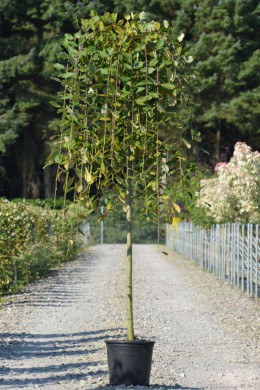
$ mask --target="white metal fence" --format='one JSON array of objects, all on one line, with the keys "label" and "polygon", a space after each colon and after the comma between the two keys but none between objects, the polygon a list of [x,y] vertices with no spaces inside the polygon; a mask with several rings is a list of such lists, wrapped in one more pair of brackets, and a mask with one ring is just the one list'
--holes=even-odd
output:
[{"label": "white metal fence", "polygon": [[232,223],[228,224],[215,225],[208,229],[196,226],[191,223],[181,222],[177,227],[167,226],[166,245],[171,249],[194,261],[204,268],[221,278],[229,281],[251,295],[256,297],[260,297],[260,251],[259,246],[260,242],[259,231],[259,225],[254,225],[250,224],[244,225]]}]

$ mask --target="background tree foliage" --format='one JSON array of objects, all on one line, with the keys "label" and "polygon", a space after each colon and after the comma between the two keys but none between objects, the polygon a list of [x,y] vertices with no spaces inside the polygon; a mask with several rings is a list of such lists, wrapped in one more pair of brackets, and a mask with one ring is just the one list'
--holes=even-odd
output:
[{"label": "background tree foliage", "polygon": [[42,168],[48,155],[49,127],[56,114],[49,102],[56,94],[59,87],[55,80],[56,74],[53,64],[60,61],[61,39],[65,33],[74,33],[78,28],[80,18],[88,18],[93,8],[100,14],[106,11],[117,12],[122,17],[125,13],[146,11],[149,20],[168,20],[178,34],[185,33],[184,41],[194,57],[194,65],[197,75],[194,81],[195,103],[193,118],[193,127],[202,133],[202,146],[209,154],[208,159],[210,163],[223,158],[223,152],[231,156],[235,141],[244,141],[254,149],[259,149],[259,18],[259,2],[255,0],[124,0],[93,1],[87,0],[29,0],[25,3],[18,0],[1,0],[0,5],[0,196],[14,197],[19,196],[26,197],[51,196],[53,192],[55,174],[49,167],[44,172]]},{"label": "background tree foliage", "polygon": [[260,33],[259,26],[260,15],[259,2],[252,0],[239,1],[235,0],[225,0],[221,1],[209,0],[196,1],[192,0],[179,1],[180,7],[177,13],[175,28],[178,32],[183,32],[186,37],[186,42],[194,59],[194,68],[198,75],[194,81],[195,100],[194,121],[195,128],[199,128],[203,137],[203,144],[216,162],[221,158],[221,154],[226,151],[231,155],[233,150],[234,140],[245,140],[254,148],[259,148],[260,144],[259,126],[260,120],[259,100],[260,86],[259,57],[260,53],[259,46]]}]

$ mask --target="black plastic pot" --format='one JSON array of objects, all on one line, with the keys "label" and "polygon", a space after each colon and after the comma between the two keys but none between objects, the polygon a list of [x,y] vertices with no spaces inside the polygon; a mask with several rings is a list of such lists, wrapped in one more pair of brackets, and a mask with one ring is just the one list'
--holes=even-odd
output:
[{"label": "black plastic pot", "polygon": [[152,357],[154,342],[152,341],[139,340],[129,341],[109,341],[106,341],[109,373],[109,385],[132,385],[149,386],[150,374],[151,371]]}]

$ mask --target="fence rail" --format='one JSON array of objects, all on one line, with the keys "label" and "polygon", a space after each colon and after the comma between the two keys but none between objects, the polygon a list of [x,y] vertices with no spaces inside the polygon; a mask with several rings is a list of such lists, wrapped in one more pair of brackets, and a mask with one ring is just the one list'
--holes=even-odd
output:
[{"label": "fence rail", "polygon": [[166,245],[171,249],[179,253],[198,264],[205,269],[213,273],[222,279],[227,280],[249,294],[256,297],[260,297],[260,251],[259,246],[260,242],[259,231],[259,225],[254,225],[250,224],[244,225],[232,223],[228,224],[215,225],[208,229],[196,226],[191,223],[183,222],[174,228],[168,225],[166,231]]}]

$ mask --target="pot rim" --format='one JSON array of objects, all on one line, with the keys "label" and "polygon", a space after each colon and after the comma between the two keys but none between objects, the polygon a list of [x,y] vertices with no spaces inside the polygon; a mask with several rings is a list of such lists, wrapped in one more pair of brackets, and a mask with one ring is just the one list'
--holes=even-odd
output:
[{"label": "pot rim", "polygon": [[154,345],[156,341],[148,340],[134,339],[136,340],[130,340],[132,341],[126,340],[105,340],[105,343],[109,345],[115,344],[122,345]]}]

